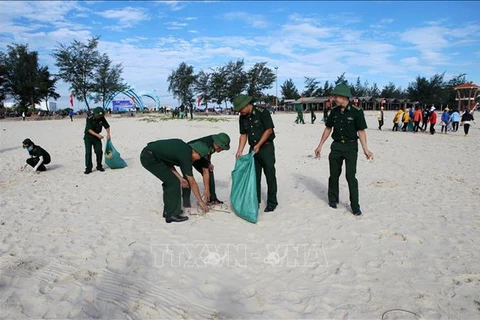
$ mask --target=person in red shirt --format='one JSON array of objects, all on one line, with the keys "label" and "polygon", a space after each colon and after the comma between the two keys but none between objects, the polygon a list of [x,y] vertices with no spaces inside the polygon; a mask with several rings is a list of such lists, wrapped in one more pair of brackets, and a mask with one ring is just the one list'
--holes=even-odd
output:
[{"label": "person in red shirt", "polygon": [[435,112],[435,108],[433,105],[430,110],[430,115],[428,120],[430,124],[430,133],[433,135],[435,133],[435,129],[434,127],[436,123],[437,119],[437,114]]},{"label": "person in red shirt", "polygon": [[422,111],[418,105],[415,106],[414,119],[414,132],[418,132],[418,131],[420,127],[420,123],[423,119],[423,116]]}]

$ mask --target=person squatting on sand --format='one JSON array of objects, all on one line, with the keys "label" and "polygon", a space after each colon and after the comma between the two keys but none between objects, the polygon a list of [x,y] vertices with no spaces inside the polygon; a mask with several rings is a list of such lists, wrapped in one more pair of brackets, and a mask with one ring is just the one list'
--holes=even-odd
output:
[{"label": "person squatting on sand", "polygon": [[[198,141],[205,143],[208,148],[208,152],[206,156],[194,161],[193,162],[193,166],[198,172],[202,174],[204,185],[204,195],[208,205],[224,204],[217,197],[215,189],[214,172],[214,167],[211,162],[211,158],[212,154],[220,152],[224,150],[230,150],[230,137],[225,133],[218,133],[220,134],[211,135],[196,139],[187,143],[192,144]],[[189,188],[182,188],[183,203],[183,207],[191,207],[190,201],[191,189]]]},{"label": "person squatting on sand", "polygon": [[[192,163],[209,154],[209,147],[204,143],[199,141],[189,144],[180,139],[167,139],[150,142],[146,146],[142,151],[140,157],[142,166],[162,181],[164,209],[163,215],[167,223],[176,222],[180,222],[188,220],[188,216],[181,216],[182,211],[181,208],[181,188],[190,188],[193,192],[199,204],[204,212],[208,212],[208,208],[201,195],[197,184],[193,176]],[[185,179],[176,171],[175,166],[179,166]]]},{"label": "person squatting on sand", "polygon": [[344,159],[346,166],[346,177],[349,189],[351,208],[354,215],[362,215],[359,203],[358,182],[356,178],[356,169],[358,153],[358,144],[357,140],[359,139],[366,157],[373,160],[373,154],[368,148],[366,134],[365,130],[367,127],[363,110],[352,105],[349,100],[352,96],[350,89],[347,85],[338,84],[331,93],[334,97],[337,107],[332,110],[325,124],[325,128],[323,132],[318,146],[314,152],[316,157],[320,157],[322,146],[331,134],[334,141],[331,145],[331,151],[329,157],[330,175],[328,185],[328,199],[330,207],[336,208],[339,201],[339,178],[342,170],[342,166]]},{"label": "person squatting on sand", "polygon": [[41,171],[47,171],[45,165],[50,163],[51,159],[50,155],[46,150],[39,146],[34,144],[34,142],[27,138],[23,142],[23,148],[27,150],[30,156],[31,157],[26,160],[26,164],[19,169],[23,172],[27,165],[33,166],[33,171],[38,173]]},{"label": "person squatting on sand", "polygon": [[265,173],[267,184],[267,205],[264,212],[269,212],[274,211],[278,204],[277,199],[277,185],[275,165],[275,148],[273,140],[275,139],[274,126],[269,110],[253,105],[253,97],[244,95],[238,95],[233,100],[233,105],[234,111],[240,113],[239,122],[240,135],[239,140],[239,144],[236,155],[237,159],[242,156],[244,148],[248,140],[250,147],[250,153],[253,149],[255,162],[257,189],[257,195],[259,206],[261,201],[261,182],[262,168]]},{"label": "person squatting on sand", "polygon": [[101,172],[105,171],[102,164],[102,158],[103,154],[102,147],[102,140],[104,137],[99,133],[102,131],[102,127],[106,129],[107,135],[107,140],[111,140],[110,130],[110,126],[104,116],[104,110],[100,107],[96,107],[93,111],[93,115],[89,115],[86,120],[86,126],[84,132],[85,156],[85,162],[86,168],[84,174],[88,174],[92,172],[93,165],[92,160],[92,145],[96,156],[96,162],[97,164],[96,169]]}]

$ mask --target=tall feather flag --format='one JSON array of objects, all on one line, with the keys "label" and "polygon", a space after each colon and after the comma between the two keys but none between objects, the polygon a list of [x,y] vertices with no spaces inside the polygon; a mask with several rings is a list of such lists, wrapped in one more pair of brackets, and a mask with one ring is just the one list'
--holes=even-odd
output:
[{"label": "tall feather flag", "polygon": [[74,103],[73,97],[73,95],[71,92],[70,97],[70,104],[72,108]]},{"label": "tall feather flag", "polygon": [[200,106],[200,104],[203,98],[203,95],[199,95],[198,97],[197,95],[197,106]]}]

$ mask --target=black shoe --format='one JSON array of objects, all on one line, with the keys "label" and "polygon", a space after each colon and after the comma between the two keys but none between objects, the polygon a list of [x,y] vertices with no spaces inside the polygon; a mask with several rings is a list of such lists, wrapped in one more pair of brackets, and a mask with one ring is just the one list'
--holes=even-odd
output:
[{"label": "black shoe", "polygon": [[185,221],[189,219],[187,216],[170,216],[172,217],[167,217],[165,218],[166,222],[166,223],[177,222],[181,222]]},{"label": "black shoe", "polygon": [[215,200],[212,200],[206,203],[208,205],[214,205],[223,204],[224,202],[217,199],[213,199]]},{"label": "black shoe", "polygon": [[185,208],[191,208],[191,204],[189,203],[184,203],[183,206]]},{"label": "black shoe", "polygon": [[268,205],[267,206],[264,211],[265,212],[273,212],[275,209],[275,207]]},{"label": "black shoe", "polygon": [[[166,214],[164,210],[163,214],[163,218],[166,218]],[[180,214],[183,214],[183,210],[181,210]]]},{"label": "black shoe", "polygon": [[106,170],[102,167],[97,167],[97,171],[103,172]]},{"label": "black shoe", "polygon": [[353,215],[358,216],[362,215],[362,214],[361,210],[356,210],[358,211],[353,211]]},{"label": "black shoe", "polygon": [[86,169],[84,172],[84,174],[89,174],[93,171],[90,169]]},{"label": "black shoe", "polygon": [[330,200],[329,205],[331,208],[335,208],[336,210],[337,206],[337,202],[333,201],[331,201]]}]

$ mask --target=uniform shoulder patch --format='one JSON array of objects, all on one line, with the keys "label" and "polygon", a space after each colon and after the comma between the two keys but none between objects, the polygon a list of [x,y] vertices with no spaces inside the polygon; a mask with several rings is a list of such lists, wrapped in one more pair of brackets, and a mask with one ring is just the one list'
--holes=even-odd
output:
[{"label": "uniform shoulder patch", "polygon": [[263,107],[257,106],[256,109],[257,110],[260,112],[262,112],[266,109]]}]

